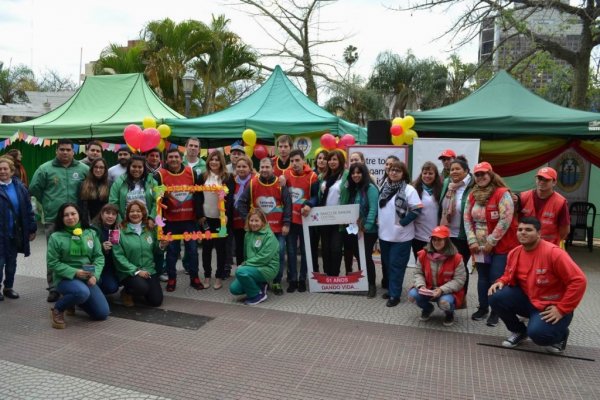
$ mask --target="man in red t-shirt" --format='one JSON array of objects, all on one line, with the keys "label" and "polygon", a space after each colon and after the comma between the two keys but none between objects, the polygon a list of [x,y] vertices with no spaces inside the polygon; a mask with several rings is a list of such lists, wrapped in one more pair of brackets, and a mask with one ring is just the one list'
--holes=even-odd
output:
[{"label": "man in red t-shirt", "polygon": [[[509,253],[505,272],[489,289],[489,304],[512,333],[502,344],[505,347],[514,348],[530,337],[535,344],[546,346],[546,350],[553,353],[562,353],[565,349],[569,333],[568,327],[572,321],[574,309],[578,306],[585,292],[587,280],[584,274],[566,252],[555,245],[541,238],[541,222],[533,217],[524,217],[518,225],[517,236],[520,245]],[[530,319],[527,326],[518,319],[519,315]]]}]

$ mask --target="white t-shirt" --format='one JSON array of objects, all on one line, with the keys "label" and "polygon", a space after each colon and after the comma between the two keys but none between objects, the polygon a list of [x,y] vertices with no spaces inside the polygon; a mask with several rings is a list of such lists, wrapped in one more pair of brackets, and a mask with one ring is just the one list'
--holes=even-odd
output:
[{"label": "white t-shirt", "polygon": [[340,194],[342,179],[340,178],[330,187],[327,195],[326,202],[325,206],[335,206],[339,205],[340,199]]},{"label": "white t-shirt", "polygon": [[[218,207],[218,193],[216,192],[204,191],[204,197],[203,210],[206,217],[213,218],[220,218],[220,213]],[[204,183],[204,185],[221,185],[221,182],[218,176],[211,172],[210,172],[208,177]]]},{"label": "white t-shirt", "polygon": [[451,234],[450,236],[455,238],[459,236],[460,230],[461,221],[463,220],[462,203],[462,198],[466,188],[469,184],[471,179],[471,175],[467,175],[463,180],[464,184],[456,190],[455,201],[455,208],[454,213],[451,219],[449,227]]},{"label": "white t-shirt", "polygon": [[[396,224],[396,218],[395,195],[383,208],[379,207],[378,214],[378,235],[380,239],[391,242],[403,242],[412,240],[415,235],[415,227],[413,222],[404,227],[399,224]],[[421,200],[415,188],[410,185],[406,185],[405,193],[409,209],[416,207],[421,204]]]},{"label": "white t-shirt", "polygon": [[421,199],[423,206],[421,212],[414,222],[415,226],[415,239],[428,242],[430,239],[432,230],[438,225],[438,215],[439,205],[435,198],[424,190],[423,190]]},{"label": "white t-shirt", "polygon": [[126,197],[126,201],[127,205],[133,201],[136,200],[141,201],[146,206],[146,202],[144,186],[139,182],[138,181],[135,185],[134,189],[128,192]]},{"label": "white t-shirt", "polygon": [[108,170],[108,182],[110,186],[118,178],[126,173],[127,169],[119,164],[112,166]]}]

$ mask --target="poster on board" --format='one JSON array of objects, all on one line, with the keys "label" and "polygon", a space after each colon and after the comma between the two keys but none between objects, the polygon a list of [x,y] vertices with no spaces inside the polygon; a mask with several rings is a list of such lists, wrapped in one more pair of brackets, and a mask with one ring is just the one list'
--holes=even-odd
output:
[{"label": "poster on board", "polygon": [[[305,249],[304,249],[307,262],[307,271],[313,271],[313,265],[309,227],[313,226],[336,225],[353,224],[359,219],[359,205],[357,204],[347,205],[323,207],[314,207],[306,217],[303,217],[302,223]],[[368,291],[368,279],[366,274],[366,270],[359,270],[343,276],[327,276],[326,274],[317,272],[310,272],[309,285],[310,292],[341,292],[364,291]],[[358,237],[359,259],[362,266],[366,265],[365,258],[364,239],[363,235],[359,232]]]},{"label": "poster on board", "polygon": [[442,164],[438,157],[445,149],[452,149],[458,155],[464,155],[467,159],[471,170],[479,161],[480,139],[467,139],[445,138],[414,138],[412,158],[412,180],[416,179],[421,170],[421,166],[427,161],[433,162],[438,166],[438,170],[441,172],[443,168]]},{"label": "poster on board", "polygon": [[365,158],[365,163],[371,175],[377,178],[377,185],[380,186],[384,175],[385,160],[391,155],[398,157],[403,162],[408,165],[408,146],[378,145],[355,145],[353,146],[349,146],[347,154],[349,158],[353,152],[360,152],[364,154]]}]

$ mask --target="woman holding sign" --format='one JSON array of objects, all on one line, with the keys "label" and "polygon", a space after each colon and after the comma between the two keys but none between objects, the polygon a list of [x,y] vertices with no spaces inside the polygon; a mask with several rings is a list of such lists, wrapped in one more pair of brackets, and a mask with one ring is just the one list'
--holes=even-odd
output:
[{"label": "woman holding sign", "polygon": [[54,286],[62,296],[51,310],[51,319],[53,328],[62,329],[66,327],[64,316],[65,311],[79,305],[93,320],[103,320],[107,318],[109,313],[109,306],[100,288],[96,285],[97,279],[101,275],[104,264],[104,260],[99,239],[95,231],[89,228],[87,221],[82,219],[79,207],[73,203],[65,203],[58,210],[55,225],[55,230],[49,238],[47,253],[48,266],[53,275]]},{"label": "woman holding sign", "polygon": [[382,257],[388,268],[388,282],[387,307],[395,307],[400,301],[405,272],[410,257],[411,245],[415,233],[414,222],[421,211],[422,204],[417,192],[409,183],[409,177],[407,167],[403,162],[394,160],[390,166],[387,179],[382,188],[379,197],[378,219],[379,223],[378,234],[380,242]]}]

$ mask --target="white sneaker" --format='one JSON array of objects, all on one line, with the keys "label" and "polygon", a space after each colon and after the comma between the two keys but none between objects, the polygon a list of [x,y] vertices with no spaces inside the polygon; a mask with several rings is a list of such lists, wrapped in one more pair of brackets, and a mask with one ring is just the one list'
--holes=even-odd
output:
[{"label": "white sneaker", "polygon": [[168,275],[166,273],[162,273],[164,274],[160,275],[160,281],[163,282],[167,282],[168,280]]}]

